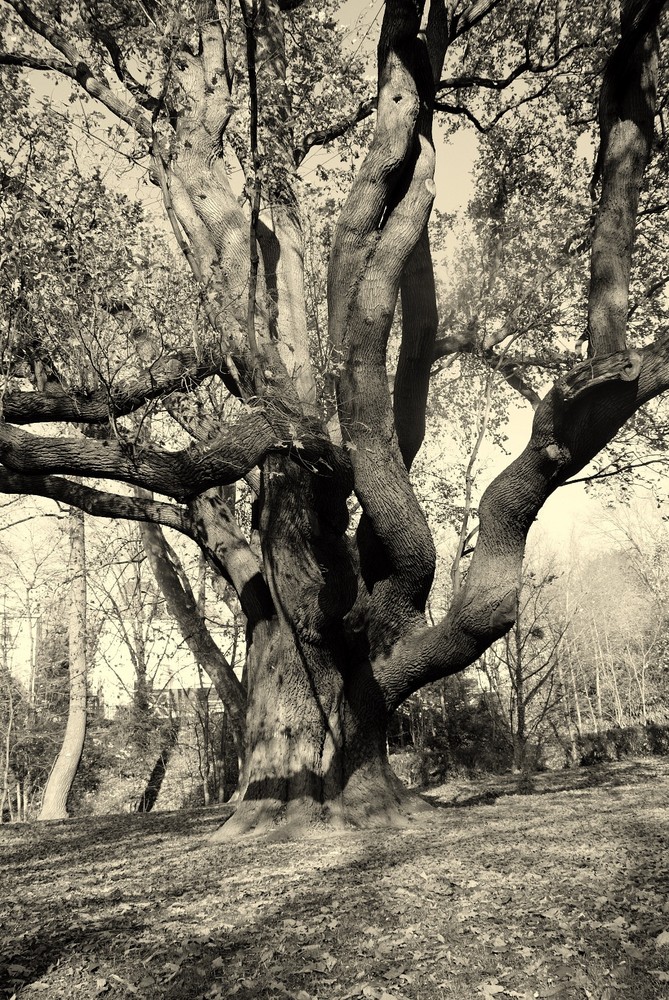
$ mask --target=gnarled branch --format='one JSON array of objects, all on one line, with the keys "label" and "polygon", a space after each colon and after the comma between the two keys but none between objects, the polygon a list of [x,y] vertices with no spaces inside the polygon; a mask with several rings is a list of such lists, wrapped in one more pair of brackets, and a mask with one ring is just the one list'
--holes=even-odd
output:
[{"label": "gnarled branch", "polygon": [[[149,119],[144,116],[142,107],[125,101],[117,95],[104,83],[96,78],[87,62],[56,24],[51,24],[36,14],[24,0],[4,0],[10,5],[25,24],[64,56],[69,68],[65,70],[66,75],[75,80],[85,91],[105,105],[116,117],[130,125],[142,136],[150,140],[152,131]],[[51,67],[60,71],[63,63]]]},{"label": "gnarled branch", "polygon": [[[578,473],[611,439],[640,406],[669,388],[669,337],[665,337],[641,351],[641,368],[637,379],[621,379],[618,374],[630,363],[627,352],[611,356],[596,376],[598,382],[587,381],[590,390],[577,393],[570,404],[566,421],[562,387],[556,387],[543,399],[536,412],[530,441],[521,455],[502,472],[485,491],[479,507],[480,528],[479,537],[465,583],[444,620],[433,627],[418,630],[401,638],[388,656],[377,656],[373,671],[391,709],[424,684],[462,670],[513,625],[527,531],[547,498],[561,485]],[[604,377],[606,367],[611,377]]]},{"label": "gnarled branch", "polygon": [[77,507],[92,516],[114,518],[136,521],[145,521],[170,527],[194,539],[194,532],[190,516],[183,508],[159,501],[110,493],[58,476],[23,476],[0,465],[0,493],[41,496],[62,503]]},{"label": "gnarled branch", "polygon": [[370,116],[376,108],[378,100],[374,97],[363,100],[353,114],[344,120],[324,129],[315,130],[306,134],[300,143],[294,150],[295,165],[299,166],[307,154],[313,147],[325,145],[329,142],[344,135],[356,125]]},{"label": "gnarled branch", "polygon": [[51,388],[42,392],[10,391],[3,397],[2,412],[5,420],[17,425],[51,421],[98,424],[131,413],[147,402],[177,392],[190,391],[212,374],[222,374],[223,361],[212,360],[205,362],[199,360],[195,351],[186,349],[160,357],[139,376],[131,376],[109,387],[100,388],[87,393]]}]

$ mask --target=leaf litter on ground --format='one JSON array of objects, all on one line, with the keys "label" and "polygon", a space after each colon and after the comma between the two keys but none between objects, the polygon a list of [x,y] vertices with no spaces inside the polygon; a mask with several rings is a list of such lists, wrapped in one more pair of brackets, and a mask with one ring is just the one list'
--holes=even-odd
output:
[{"label": "leaf litter on ground", "polygon": [[669,997],[669,871],[668,844],[669,763],[645,760],[536,776],[534,794],[516,794],[512,777],[450,783],[430,793],[436,806],[428,823],[400,831],[355,831],[275,844],[259,839],[211,848],[205,838],[227,814],[216,808],[176,813],[85,818],[64,823],[0,827],[0,999],[15,997],[198,1000],[269,998],[296,1000],[422,1000],[479,998],[645,1000]]}]

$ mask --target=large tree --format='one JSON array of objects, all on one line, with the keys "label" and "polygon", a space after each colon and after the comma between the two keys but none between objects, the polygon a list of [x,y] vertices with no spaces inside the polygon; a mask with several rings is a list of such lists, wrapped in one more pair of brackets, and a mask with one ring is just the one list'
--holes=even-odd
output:
[{"label": "large tree", "polygon": [[[180,345],[171,350],[138,315],[127,326],[142,352],[78,388],[63,373],[20,390],[10,377],[2,400],[0,489],[57,498],[97,515],[135,519],[176,529],[193,539],[237,593],[248,623],[246,687],[229,674],[227,696],[237,712],[245,707],[247,748],[242,802],[222,836],[264,829],[273,821],[394,822],[420,808],[393,777],[385,753],[388,715],[420,686],[462,670],[513,626],[526,534],[546,498],[604,447],[639,407],[669,387],[667,339],[631,351],[626,341],[631,256],[641,183],[653,142],[658,56],[659,0],[625,0],[617,28],[604,11],[572,3],[526,5],[497,0],[450,5],[441,0],[386,0],[379,41],[377,95],[369,100],[351,83],[344,55],[337,49],[334,4],[279,0],[174,4],[3,0],[12,45],[0,58],[13,72],[53,71],[67,77],[138,135],[134,156],[147,155],[176,239],[192,272],[208,327],[184,321]],[[516,331],[499,324],[482,347],[501,347],[494,366],[536,406],[532,435],[524,453],[491,483],[480,502],[477,544],[466,575],[442,621],[427,627],[424,612],[435,569],[434,543],[408,474],[424,437],[428,389],[434,357],[472,348],[471,340],[440,329],[427,225],[435,195],[434,113],[464,116],[486,130],[506,109],[479,119],[502,94],[513,93],[509,106],[552,98],[575,120],[600,69],[599,153],[592,191],[601,192],[593,226],[587,362],[574,365],[540,401],[506,357]],[[308,151],[345,133],[376,109],[375,129],[332,232],[327,287],[329,342],[327,371],[308,325],[304,277],[304,235],[295,173]],[[170,416],[189,428],[193,443],[169,449],[123,422],[163,400]],[[502,264],[506,177],[502,170],[491,205],[490,291]],[[245,478],[256,495],[251,532],[243,532],[226,503],[223,487]],[[25,428],[41,421],[97,425],[96,435],[59,437]],[[396,370],[390,374],[388,345],[398,300],[401,304],[401,342]],[[132,496],[76,481],[73,477],[118,481],[136,487]],[[243,198],[230,179],[233,155],[244,170]],[[361,511],[354,533],[349,530],[349,500],[354,495]],[[232,400],[224,405],[210,380],[223,384]],[[107,300],[110,324],[126,311]],[[564,74],[578,63],[581,89]]]}]

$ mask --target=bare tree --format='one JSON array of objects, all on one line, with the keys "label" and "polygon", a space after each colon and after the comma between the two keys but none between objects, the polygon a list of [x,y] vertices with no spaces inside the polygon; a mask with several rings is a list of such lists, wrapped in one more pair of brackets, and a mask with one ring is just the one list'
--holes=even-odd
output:
[{"label": "bare tree", "polygon": [[491,647],[483,662],[491,689],[506,725],[512,752],[514,770],[525,771],[528,763],[528,750],[532,741],[545,734],[547,721],[562,702],[563,690],[559,682],[559,663],[562,653],[561,646],[567,626],[557,613],[555,593],[551,593],[551,586],[557,577],[549,570],[538,573],[525,573],[519,594],[515,622],[510,632]]}]

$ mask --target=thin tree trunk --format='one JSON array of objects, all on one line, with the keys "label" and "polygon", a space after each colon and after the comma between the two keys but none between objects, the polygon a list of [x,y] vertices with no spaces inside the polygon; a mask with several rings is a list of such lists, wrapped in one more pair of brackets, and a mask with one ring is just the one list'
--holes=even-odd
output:
[{"label": "thin tree trunk", "polygon": [[[565,680],[564,673],[560,656],[556,656],[556,664],[560,688],[562,695],[561,699],[565,724],[567,730],[569,741],[569,760],[570,764],[574,764],[577,759],[577,745],[574,732],[574,728],[569,701],[569,693]],[[580,711],[579,713],[579,726],[580,724]]]},{"label": "thin tree trunk", "polygon": [[179,718],[172,719],[169,727],[165,735],[164,741],[151,773],[147,781],[146,786],[135,805],[134,812],[145,813],[151,811],[155,805],[165,777],[167,766],[177,741],[179,730]]},{"label": "thin tree trunk", "polygon": [[583,732],[583,728],[579,693],[571,654],[571,650],[568,643],[566,647],[571,685],[573,694],[574,704],[574,708],[576,716],[576,727],[579,738]]},{"label": "thin tree trunk", "polygon": [[[625,715],[623,708],[616,676],[614,662],[610,647],[608,632],[605,637],[607,658],[606,659],[611,677],[611,683],[614,699],[614,707],[617,725],[622,728],[625,722]],[[628,704],[630,700],[628,697]]]},{"label": "thin tree trunk", "polygon": [[526,762],[526,747],[527,743],[526,724],[527,695],[525,686],[523,640],[521,619],[520,598],[518,594],[516,612],[516,622],[514,628],[515,652],[515,681],[514,685],[516,697],[516,730],[514,734],[514,768],[519,771],[524,771]]},{"label": "thin tree trunk", "polygon": [[67,802],[80,762],[85,741],[87,717],[86,604],[85,527],[83,512],[72,507],[70,514],[70,574],[69,661],[69,705],[68,718],[62,746],[48,780],[38,820],[64,819],[68,817]]},{"label": "thin tree trunk", "polygon": [[11,735],[13,726],[14,714],[14,710],[12,693],[10,687],[8,692],[9,696],[9,711],[5,736],[4,758],[3,765],[3,781],[2,794],[0,797],[0,825],[3,821],[4,808],[9,795],[9,780],[11,753]]},{"label": "thin tree trunk", "polygon": [[597,645],[597,649],[595,657],[595,692],[597,708],[597,720],[598,732],[603,726],[603,715],[601,689],[600,665],[603,661],[603,654],[596,625],[593,620],[593,626]]}]

